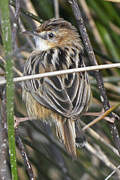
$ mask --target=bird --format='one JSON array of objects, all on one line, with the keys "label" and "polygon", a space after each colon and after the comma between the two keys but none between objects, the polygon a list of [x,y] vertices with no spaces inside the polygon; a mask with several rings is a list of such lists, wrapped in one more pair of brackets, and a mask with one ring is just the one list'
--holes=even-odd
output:
[{"label": "bird", "polygon": [[[55,124],[57,137],[64,145],[68,153],[73,157],[77,157],[76,148],[76,135],[75,124],[84,111],[85,113],[88,109],[91,97],[91,89],[89,81],[88,72],[82,72],[58,75],[50,77],[44,77],[36,79],[27,80],[23,82],[22,89],[23,98],[25,102],[27,111],[29,117],[34,117],[43,121],[47,121],[49,123],[53,122]],[[31,53],[25,63],[24,68],[24,76],[38,74],[47,72],[51,72],[64,70],[76,68],[85,67],[85,63],[86,59],[85,52],[81,39],[76,27],[69,22],[61,18],[53,18],[42,22],[35,30],[31,31],[26,31],[25,33],[30,35],[34,38],[35,44],[35,49]]]}]

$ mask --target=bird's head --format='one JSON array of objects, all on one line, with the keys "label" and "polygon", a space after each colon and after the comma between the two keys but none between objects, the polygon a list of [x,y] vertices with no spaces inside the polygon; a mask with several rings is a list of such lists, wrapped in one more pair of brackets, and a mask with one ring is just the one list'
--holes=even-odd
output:
[{"label": "bird's head", "polygon": [[79,36],[79,35],[75,27],[71,25],[72,24],[68,22],[61,18],[58,19],[51,19],[47,21],[46,21],[37,28],[32,34],[35,40],[36,48],[38,50],[42,51],[47,50],[51,48],[60,47],[73,46],[74,43],[80,44],[78,45],[81,46],[81,42]]}]

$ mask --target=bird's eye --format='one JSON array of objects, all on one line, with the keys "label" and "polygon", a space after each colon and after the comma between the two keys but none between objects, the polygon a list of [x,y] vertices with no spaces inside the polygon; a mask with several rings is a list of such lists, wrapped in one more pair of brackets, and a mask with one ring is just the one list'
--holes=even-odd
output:
[{"label": "bird's eye", "polygon": [[52,32],[48,34],[49,38],[51,38],[51,40],[54,36],[54,34]]}]

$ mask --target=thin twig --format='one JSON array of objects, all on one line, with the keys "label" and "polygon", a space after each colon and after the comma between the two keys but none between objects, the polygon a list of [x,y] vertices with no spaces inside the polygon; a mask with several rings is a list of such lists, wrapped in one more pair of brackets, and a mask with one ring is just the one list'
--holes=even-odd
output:
[{"label": "thin twig", "polygon": [[19,136],[17,130],[16,132],[16,141],[21,154],[24,161],[24,162],[28,176],[29,176],[30,180],[35,180],[33,172],[32,167],[29,161],[25,148],[23,143],[22,142],[21,138]]},{"label": "thin twig", "polygon": [[[31,48],[34,49],[35,45],[34,44],[30,38],[29,36],[24,36],[25,39],[28,43]],[[19,21],[19,27],[21,32],[27,31],[26,30],[23,23],[22,22],[20,18]]]},{"label": "thin twig", "polygon": [[13,66],[14,73],[15,71],[17,75],[18,73],[18,76],[22,77],[23,75],[24,74],[20,72],[17,68]]},{"label": "thin twig", "polygon": [[94,62],[90,64],[94,65],[92,64],[97,65],[98,65],[94,54],[93,49],[90,42],[86,29],[86,28],[83,21],[82,15],[80,11],[79,7],[77,3],[77,0],[68,0],[72,7],[73,12],[77,22],[79,30],[81,34],[81,37],[83,41],[83,43],[85,47],[86,51],[88,55],[88,57],[91,63],[92,61]]},{"label": "thin twig", "polygon": [[[69,171],[66,166],[66,164],[63,157],[61,152],[60,151],[56,146],[51,143],[49,143],[49,147],[52,152],[52,153],[55,155],[51,156],[51,160],[54,156],[54,161],[60,169],[63,175],[63,179],[66,180],[75,180],[75,177],[71,176],[70,177]],[[48,136],[50,136],[53,140],[54,138],[51,128],[49,124],[43,123],[41,129],[42,127],[42,130],[46,132]]]},{"label": "thin twig", "polygon": [[[91,136],[102,143],[106,146],[114,153],[119,157],[120,157],[120,156],[117,149],[110,144],[108,144],[108,142],[103,138],[101,137],[103,136],[101,136],[95,131],[91,128],[88,128],[87,131]],[[79,120],[80,124],[83,126],[87,125],[81,120]]]},{"label": "thin twig", "polygon": [[[107,77],[103,78],[105,84],[106,82],[109,83],[115,83],[120,82],[120,76],[110,76],[112,77]],[[96,80],[92,79],[90,80],[91,84],[96,84]]]},{"label": "thin twig", "polygon": [[119,168],[120,170],[120,165],[112,171],[105,179],[106,180],[110,179],[116,172]]},{"label": "thin twig", "polygon": [[[108,159],[108,158],[105,154],[100,148],[98,145],[94,145],[96,146],[94,147],[90,144],[87,142],[85,144],[85,148],[90,152],[96,156],[98,158],[108,167],[113,170],[117,167]],[[120,170],[118,173],[120,174]]]},{"label": "thin twig", "polygon": [[[27,2],[26,4],[26,0],[23,0],[23,8],[25,4],[26,10],[27,10],[31,13],[35,15],[37,18],[38,16],[38,15],[33,3],[32,2],[31,0],[27,0]],[[36,27],[40,25],[40,22],[36,21],[32,21],[32,22]],[[41,21],[42,23],[42,20]],[[34,27],[34,26],[33,25],[33,27]]]},{"label": "thin twig", "polygon": [[[62,145],[61,147],[61,144],[53,138],[50,137],[52,136],[48,136],[48,134],[44,131],[42,130],[44,129],[41,129],[32,122],[31,123],[32,125],[35,129],[36,130],[40,133],[46,138],[47,138],[50,143],[54,145],[55,145],[55,147],[59,149],[67,158],[71,159],[71,157],[63,147]],[[74,162],[76,165],[81,167],[86,169],[86,171],[86,173],[87,171],[89,175],[90,174],[94,179],[95,177],[93,173],[91,173],[91,172],[89,168],[87,168],[87,170],[85,166],[82,162],[81,164],[81,161],[80,161],[76,159],[75,158]]]},{"label": "thin twig", "polygon": [[55,14],[55,18],[59,18],[59,4],[58,0],[54,0],[54,8]]},{"label": "thin twig", "polygon": [[[114,67],[118,68],[120,67],[120,63],[116,63],[114,64],[109,64],[105,65],[107,64],[103,65],[93,66],[78,68],[65,70],[50,72],[38,74],[26,76],[14,78],[13,81],[13,82],[17,82],[24,81],[32,79],[36,79],[44,77],[49,77],[59,75],[74,73],[87,71],[91,71],[99,69],[100,69],[104,70],[102,69],[116,68]],[[6,80],[5,79],[0,81],[0,85],[2,85],[6,83]]]},{"label": "thin twig", "polygon": [[94,35],[94,37],[96,41],[99,45],[99,46],[103,53],[104,52],[105,54],[106,51],[105,50],[104,43],[102,41],[99,33],[95,23],[92,17],[90,10],[90,8],[88,8],[88,6],[85,0],[81,0],[83,1],[79,0],[79,2],[81,5],[88,19],[88,21],[89,25],[92,30],[92,32]]},{"label": "thin twig", "polygon": [[[43,151],[39,148],[38,150],[38,147],[37,149],[35,145],[30,142],[26,139],[23,139],[24,143],[29,146],[37,152],[41,154],[41,156],[45,158],[47,160],[58,169],[62,171],[64,170],[63,169],[64,167],[60,165],[59,161],[57,162],[51,158],[47,157],[49,156],[42,152]],[[70,173],[66,171],[65,173],[69,176],[69,180],[76,180],[69,174]],[[64,179],[67,180],[68,180],[68,178]],[[63,173],[65,172],[61,172]],[[52,145],[53,147],[53,144]]]},{"label": "thin twig", "polygon": [[[19,77],[20,75],[20,77],[24,75],[17,69],[17,68],[13,66],[13,69],[16,74],[18,74]],[[0,56],[0,60],[5,64],[6,64],[6,62],[3,58],[3,57]]]},{"label": "thin twig", "polygon": [[[27,16],[41,23],[42,21],[43,23],[43,20],[31,13],[22,8],[20,8],[20,12],[21,12]],[[15,7],[15,5],[14,0],[10,0],[10,5],[14,7]]]},{"label": "thin twig", "polygon": [[[88,36],[85,25],[84,24],[83,20],[79,7],[77,3],[77,0],[68,0],[70,3],[72,7],[73,12],[76,19],[81,36],[81,37],[83,41],[84,46],[88,56],[89,62],[90,60],[91,65],[98,65],[94,54],[93,49]],[[98,87],[100,92],[100,97],[103,104],[103,106],[106,112],[110,107],[110,105],[106,94],[106,90],[105,90],[103,81],[101,73],[98,70],[94,72],[96,80],[97,80]],[[120,139],[118,131],[116,126],[115,123],[109,123],[110,128],[111,132],[112,135],[115,142],[115,146],[116,146],[120,154]],[[120,119],[120,117],[115,114],[111,113],[109,115],[110,117],[115,119],[116,120]]]},{"label": "thin twig", "polygon": [[[114,106],[109,109],[103,114],[95,119],[84,127],[83,128],[82,130],[84,131],[95,124],[96,123],[103,119],[108,115],[111,113],[109,112],[111,112],[117,108],[120,104],[118,104]],[[115,122],[111,120],[112,124],[113,123]]]}]

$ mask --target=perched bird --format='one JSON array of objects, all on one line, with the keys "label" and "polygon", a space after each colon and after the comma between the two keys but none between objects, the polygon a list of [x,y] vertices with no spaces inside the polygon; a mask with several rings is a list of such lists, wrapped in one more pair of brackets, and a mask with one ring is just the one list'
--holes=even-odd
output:
[{"label": "perched bird", "polygon": [[[74,73],[49,77],[44,77],[44,78],[28,80],[23,83],[23,97],[26,103],[27,112],[30,117],[37,117],[35,118],[48,121],[54,120],[56,127],[56,131],[59,138],[64,144],[68,152],[74,157],[76,156],[76,144],[75,140],[76,138],[75,125],[75,121],[81,116],[82,112],[87,111],[91,95],[91,91],[87,72],[81,72],[79,73]],[[61,18],[57,19],[54,18],[46,21],[42,24],[33,32],[27,32],[34,37],[36,47],[34,51],[33,51],[25,64],[24,69],[24,75],[32,75],[42,73],[75,68],[84,67],[85,65],[84,61],[85,59],[84,53],[84,49],[82,44],[78,33],[75,27],[70,23]]]}]

